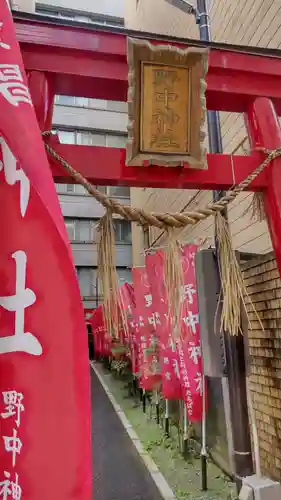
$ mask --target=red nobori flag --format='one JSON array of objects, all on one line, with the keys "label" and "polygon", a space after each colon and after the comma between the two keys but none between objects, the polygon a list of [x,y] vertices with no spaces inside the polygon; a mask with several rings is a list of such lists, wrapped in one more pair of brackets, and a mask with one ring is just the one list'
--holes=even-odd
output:
[{"label": "red nobori flag", "polygon": [[159,373],[158,360],[158,345],[156,329],[157,315],[153,310],[151,293],[147,275],[145,268],[135,268],[132,270],[133,278],[137,313],[138,317],[139,339],[140,354],[141,382],[143,388],[149,390],[155,388],[161,378]]},{"label": "red nobori flag", "polygon": [[195,261],[195,256],[197,249],[197,245],[186,245],[182,250],[182,262],[184,274],[184,286],[182,292],[183,307],[182,316],[182,324],[181,339],[178,343],[178,348],[180,360],[180,371],[183,389],[184,397],[187,409],[188,417],[190,421],[200,421],[202,417],[202,390],[203,378],[200,339],[200,330],[198,304],[196,288]]},{"label": "red nobori flag", "polygon": [[138,319],[136,306],[134,289],[130,284],[131,295],[132,293],[131,314],[128,318],[128,323],[130,343],[130,347],[132,367],[132,374],[137,377],[140,377],[139,366],[140,353],[139,344],[139,319]]},{"label": "red nobori flag", "polygon": [[99,306],[93,313],[91,318],[90,320],[92,328],[92,332],[94,339],[94,348],[96,353],[100,356],[104,356],[105,350],[104,343],[105,345],[105,329],[102,306]]},{"label": "red nobori flag", "polygon": [[133,309],[135,305],[134,292],[133,288],[130,284],[126,283],[119,288],[120,299],[120,303],[123,310],[122,320],[126,322],[124,326],[123,332],[122,339],[125,343],[129,344],[131,340],[130,335],[130,326],[129,322],[133,317]]},{"label": "red nobori flag", "polygon": [[0,474],[0,491],[3,498],[54,500],[91,500],[90,406],[87,337],[82,305],[69,245],[53,181],[30,96],[24,69],[11,15],[6,1],[2,0],[0,6],[0,194],[1,203],[0,225],[5,236],[0,243],[0,412],[1,427],[0,452],[1,467]]},{"label": "red nobori flag", "polygon": [[175,342],[171,335],[168,313],[166,290],[164,282],[164,257],[162,252],[157,252],[146,257],[146,265],[147,273],[152,293],[153,308],[157,313],[158,322],[157,327],[160,349],[160,361],[162,376],[162,380],[163,394],[166,399],[182,399],[183,395],[180,379],[179,362],[179,357]]}]

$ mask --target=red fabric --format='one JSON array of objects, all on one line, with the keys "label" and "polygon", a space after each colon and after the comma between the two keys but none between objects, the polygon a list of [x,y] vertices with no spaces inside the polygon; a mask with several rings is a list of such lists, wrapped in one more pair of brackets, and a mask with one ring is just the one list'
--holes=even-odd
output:
[{"label": "red fabric", "polygon": [[104,322],[103,311],[103,307],[99,306],[94,312],[90,320],[92,328],[92,333],[94,337],[95,347],[95,352],[101,356],[106,356],[108,353],[105,336],[106,336],[106,331]]},{"label": "red fabric", "polygon": [[134,305],[134,292],[133,288],[130,284],[126,283],[119,288],[120,300],[121,306],[123,310],[123,318],[126,322],[124,330],[122,333],[122,339],[125,344],[130,344],[131,340],[130,329],[129,321],[132,316]]},{"label": "red fabric", "polygon": [[138,339],[139,347],[139,360],[141,371],[141,385],[143,389],[150,390],[156,387],[159,383],[161,379],[161,375],[158,372],[158,359],[157,332],[156,328],[157,318],[153,308],[151,291],[147,275],[145,268],[134,268],[132,271],[134,284],[135,296],[139,327],[139,335]]},{"label": "red fabric", "polygon": [[1,201],[0,222],[3,236],[0,246],[0,397],[1,432],[0,447],[1,470],[0,474],[1,492],[17,490],[17,498],[27,498],[31,500],[88,500],[92,498],[91,489],[90,409],[87,335],[78,285],[62,216],[40,133],[28,91],[24,70],[12,20],[6,1],[0,3],[0,109],[0,197]]},{"label": "red fabric", "polygon": [[178,345],[180,360],[180,369],[184,398],[186,404],[189,421],[200,421],[202,417],[202,365],[200,339],[200,330],[198,304],[196,288],[195,261],[195,255],[197,251],[196,245],[188,245],[183,248],[182,255],[182,261],[184,273],[183,308],[182,316],[183,320],[182,325],[182,338]]},{"label": "red fabric", "polygon": [[131,307],[131,315],[128,321],[130,340],[131,361],[132,363],[132,374],[137,377],[141,376],[140,375],[140,371],[139,360],[140,356],[139,343],[139,329],[137,312],[136,305],[134,289],[131,285],[131,291],[133,295]]},{"label": "red fabric", "polygon": [[163,379],[163,393],[168,398],[183,398],[186,404],[189,421],[200,421],[202,417],[202,366],[200,342],[200,332],[194,260],[198,248],[194,245],[186,245],[182,251],[182,262],[184,273],[184,287],[182,296],[183,304],[182,317],[181,338],[175,343],[169,334],[170,332],[168,313],[167,296],[164,281],[164,259],[163,252],[159,251],[146,257],[146,265],[154,300],[160,313],[161,321],[161,363]]},{"label": "red fabric", "polygon": [[182,389],[179,372],[179,358],[175,343],[171,335],[168,313],[167,296],[164,281],[164,259],[163,252],[157,252],[153,254],[146,257],[146,267],[152,293],[155,316],[158,321],[157,328],[160,346],[160,360],[162,376],[162,384],[163,394],[166,399],[183,399]]}]

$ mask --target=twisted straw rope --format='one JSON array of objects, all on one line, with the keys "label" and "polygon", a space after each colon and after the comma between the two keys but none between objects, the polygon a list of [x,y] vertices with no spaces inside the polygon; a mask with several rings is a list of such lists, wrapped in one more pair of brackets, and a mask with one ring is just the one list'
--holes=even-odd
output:
[{"label": "twisted straw rope", "polygon": [[[45,142],[45,147],[48,154],[60,163],[69,174],[77,183],[82,185],[88,192],[91,195],[109,211],[117,214],[128,221],[135,222],[145,226],[154,226],[163,229],[170,227],[181,228],[189,225],[193,225],[211,216],[222,212],[226,206],[248,187],[269,164],[272,161],[281,155],[281,147],[274,150],[261,149],[259,150],[268,155],[260,166],[259,166],[238,185],[233,188],[217,202],[210,203],[204,207],[195,211],[191,211],[171,213],[162,213],[148,212],[142,209],[134,208],[128,205],[123,205],[117,201],[110,198],[96,189],[89,181],[78,172],[52,148]],[[51,131],[41,133],[43,137],[51,135]]]}]

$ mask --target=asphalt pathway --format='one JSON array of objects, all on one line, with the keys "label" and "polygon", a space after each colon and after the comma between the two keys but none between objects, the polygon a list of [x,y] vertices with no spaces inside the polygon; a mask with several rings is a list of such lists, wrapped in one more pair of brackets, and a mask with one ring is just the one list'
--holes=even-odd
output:
[{"label": "asphalt pathway", "polygon": [[94,482],[93,493],[93,500],[162,500],[162,498],[130,439],[117,416],[113,407],[93,370],[91,369],[92,413],[92,445]]}]

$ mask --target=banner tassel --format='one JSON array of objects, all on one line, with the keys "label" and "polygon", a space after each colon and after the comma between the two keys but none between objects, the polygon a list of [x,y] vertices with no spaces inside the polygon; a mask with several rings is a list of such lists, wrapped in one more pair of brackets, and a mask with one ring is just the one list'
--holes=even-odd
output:
[{"label": "banner tassel", "polygon": [[168,308],[168,312],[172,322],[172,333],[175,337],[174,340],[178,339],[180,335],[180,327],[182,308],[182,292],[184,281],[184,274],[181,260],[182,254],[181,246],[176,239],[173,229],[169,228],[167,229],[168,235],[168,242],[166,250],[164,253],[164,280],[167,294]]},{"label": "banner tassel", "polygon": [[261,327],[264,330],[261,320],[247,292],[244,282],[241,269],[232,245],[232,241],[229,226],[226,220],[221,214],[217,214],[215,218],[215,223],[218,247],[218,253],[219,267],[221,282],[222,305],[221,320],[221,332],[227,332],[233,336],[243,334],[242,327],[242,315],[244,312],[251,330],[251,323],[244,299],[247,297]]},{"label": "banner tassel", "polygon": [[107,213],[102,217],[98,226],[99,235],[98,248],[98,278],[100,281],[101,290],[103,298],[103,311],[106,328],[109,335],[114,339],[119,339],[119,332],[122,328],[125,329],[127,324],[123,307],[122,306],[119,290],[119,281],[116,268],[115,255],[115,237],[112,214],[109,210]]}]

